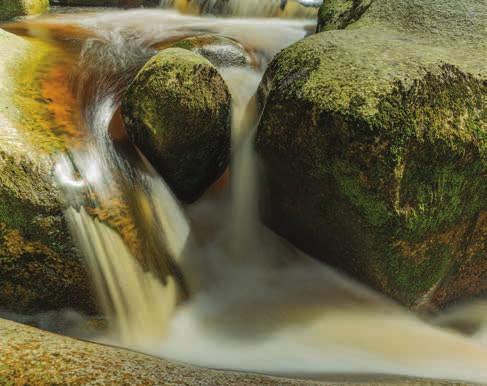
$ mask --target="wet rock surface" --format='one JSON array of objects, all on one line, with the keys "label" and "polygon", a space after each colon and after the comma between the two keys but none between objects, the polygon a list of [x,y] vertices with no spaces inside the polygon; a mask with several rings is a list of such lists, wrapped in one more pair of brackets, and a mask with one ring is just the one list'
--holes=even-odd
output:
[{"label": "wet rock surface", "polygon": [[487,52],[486,40],[487,1],[364,1],[342,2],[344,9],[332,9],[339,2],[326,2],[321,12],[320,29],[345,28],[316,34],[282,51],[272,62],[260,90],[269,97],[257,135],[257,148],[264,165],[262,202],[268,224],[314,256],[338,266],[409,306],[438,306],[457,298],[479,293],[487,289],[487,250],[485,221],[487,206],[487,67],[482,52]]},{"label": "wet rock surface", "polygon": [[190,37],[174,43],[171,47],[177,48],[181,48],[189,50],[208,59],[215,67],[243,67],[252,65],[253,59],[243,46],[235,40],[215,35],[200,35],[198,36]]},{"label": "wet rock surface", "polygon": [[[81,341],[45,332],[13,322],[0,319],[0,382],[7,384],[44,385],[60,384],[79,385],[111,384],[124,385],[246,385],[336,385],[340,384],[355,385],[411,385],[436,386],[461,384],[457,382],[382,376],[361,376],[359,381],[355,381],[353,376],[330,376],[337,381],[295,380],[243,373],[219,371],[194,367],[113,347]],[[364,381],[365,377],[371,381]]]},{"label": "wet rock surface", "polygon": [[227,385],[231,384],[246,385],[302,385],[319,384],[315,382],[302,382],[256,375],[217,371],[192,367],[117,348],[84,342],[48,333],[12,322],[0,320],[0,382],[5,383],[46,385],[51,384],[87,385],[96,384],[151,385],[178,385],[182,384],[201,385]]},{"label": "wet rock surface", "polygon": [[0,88],[0,192],[0,308],[18,311],[28,311],[69,307],[88,309],[93,307],[89,282],[81,259],[71,240],[63,215],[60,194],[53,177],[54,165],[53,153],[62,145],[46,131],[42,117],[51,117],[48,108],[42,103],[44,99],[38,82],[29,77],[34,69],[45,59],[49,52],[45,46],[34,46],[26,40],[0,30],[0,74],[2,81]]},{"label": "wet rock surface", "polygon": [[202,195],[205,190],[222,175],[228,164],[230,152],[230,110],[231,98],[227,87],[217,70],[208,60],[187,50],[179,48],[171,48],[163,51],[150,60],[138,74],[130,86],[123,100],[122,111],[126,128],[134,144],[138,146],[180,199],[187,202],[192,202]]},{"label": "wet rock surface", "polygon": [[47,11],[49,7],[49,0],[0,0],[0,21],[3,21],[11,19],[15,17],[33,15],[43,13]]}]

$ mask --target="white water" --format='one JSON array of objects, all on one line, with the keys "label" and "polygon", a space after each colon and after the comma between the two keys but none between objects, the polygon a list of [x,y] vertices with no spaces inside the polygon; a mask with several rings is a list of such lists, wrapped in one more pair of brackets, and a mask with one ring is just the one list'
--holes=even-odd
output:
[{"label": "white water", "polygon": [[277,16],[282,17],[306,17],[311,18],[317,15],[317,9],[321,4],[321,0],[226,0],[161,0],[161,8],[175,8],[180,11],[185,13],[202,14],[214,14],[231,16],[236,17],[273,17]]},{"label": "white water", "polygon": [[163,340],[166,336],[166,327],[175,308],[177,296],[177,285],[172,277],[169,277],[165,285],[155,276],[149,272],[144,272],[119,235],[107,226],[91,218],[83,208],[79,213],[72,208],[67,210],[66,216],[81,250],[87,261],[89,270],[104,310],[111,313],[107,315],[120,341],[129,346],[142,346],[145,339]]},{"label": "white water", "polygon": [[[89,96],[84,116],[89,129],[86,149],[73,151],[69,158],[61,157],[57,169],[58,180],[66,188],[66,198],[72,205],[66,214],[74,236],[87,259],[92,277],[112,328],[107,341],[146,352],[203,366],[302,376],[325,376],[330,373],[391,374],[487,382],[487,347],[483,346],[487,312],[480,311],[472,339],[449,331],[463,314],[471,321],[475,312],[452,311],[431,321],[441,327],[434,327],[370,290],[302,254],[262,226],[257,217],[256,159],[253,154],[252,135],[259,112],[255,104],[246,109],[263,72],[256,70],[232,68],[221,71],[233,95],[233,154],[231,186],[229,191],[210,192],[195,205],[182,209],[164,183],[141,156],[129,162],[120,155],[107,134],[110,121],[118,106],[118,98],[124,87],[123,78],[129,78],[149,54],[152,45],[169,38],[186,36],[193,31],[211,32],[231,37],[260,53],[264,62],[283,47],[304,36],[305,22],[274,20],[253,20],[186,17],[168,11],[131,11],[61,17],[53,22],[61,24],[75,23],[95,33],[83,46],[83,70],[108,68],[96,77],[80,77],[82,82],[95,79],[97,91]],[[86,203],[82,192],[89,188],[100,203],[111,209],[110,198],[128,195],[130,205],[135,206],[134,222],[143,231],[144,247],[142,260],[149,259],[153,264],[143,268],[123,238],[115,230],[91,217],[83,207]],[[161,277],[150,269],[159,262],[164,266],[175,261],[183,272],[190,295],[189,300],[181,304],[181,285],[167,268]]]}]

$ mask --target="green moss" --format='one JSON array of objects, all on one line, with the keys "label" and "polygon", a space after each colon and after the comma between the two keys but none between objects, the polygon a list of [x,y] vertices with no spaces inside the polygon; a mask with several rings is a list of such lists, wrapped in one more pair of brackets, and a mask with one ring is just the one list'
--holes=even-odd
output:
[{"label": "green moss", "polygon": [[344,161],[337,161],[333,167],[333,174],[340,192],[361,214],[370,225],[378,227],[386,225],[390,220],[393,215],[384,202],[363,188],[358,181],[358,172],[354,166]]},{"label": "green moss", "polygon": [[[280,52],[271,64],[262,84],[261,92],[268,97],[257,135],[257,149],[264,162],[263,189],[267,205],[272,207],[271,225],[302,248],[327,261],[337,264],[405,303],[411,305],[459,263],[467,272],[473,262],[464,258],[465,246],[472,230],[464,225],[474,222],[480,212],[487,208],[487,65],[478,55],[486,49],[487,7],[472,0],[466,8],[453,1],[415,0],[414,1],[327,1],[322,9],[332,12],[327,16],[333,23],[326,28],[346,28],[321,33],[305,39]],[[480,274],[468,278],[474,288],[481,288]],[[353,10],[361,5],[368,5],[357,21]],[[313,180],[313,188],[298,187]],[[472,10],[473,19],[466,14],[466,9]],[[291,224],[279,225],[288,219]]]},{"label": "green moss", "polygon": [[228,164],[230,137],[230,110],[231,98],[227,87],[217,70],[208,60],[187,50],[179,48],[168,48],[152,58],[137,75],[123,99],[122,108],[127,129],[132,139],[144,152],[180,198],[186,201],[193,201],[203,193],[205,189],[221,175]]},{"label": "green moss", "polygon": [[49,7],[49,0],[0,0],[0,20],[7,20],[19,16],[33,15],[45,12]]},{"label": "green moss", "polygon": [[[471,218],[487,205],[485,198],[487,194],[487,189],[478,164],[468,166],[462,170],[450,166],[433,171],[427,170],[426,175],[422,175],[425,169],[423,165],[409,169],[409,175],[402,182],[410,197],[413,196],[414,202],[403,203],[406,207],[404,215],[404,232],[401,236],[415,241],[424,237],[428,234],[437,232],[447,229],[465,218]],[[405,196],[403,200],[409,200]]]},{"label": "green moss", "polygon": [[318,31],[324,31],[344,28],[356,21],[359,20],[362,15],[368,8],[374,0],[325,0],[319,11],[318,24]]},{"label": "green moss", "polygon": [[380,267],[380,273],[386,277],[386,291],[391,294],[405,304],[411,306],[422,296],[426,293],[443,278],[447,274],[452,262],[455,258],[455,253],[450,246],[443,244],[435,244],[426,252],[427,258],[420,263],[412,262],[406,257],[391,249],[388,254],[377,260],[375,264]]}]

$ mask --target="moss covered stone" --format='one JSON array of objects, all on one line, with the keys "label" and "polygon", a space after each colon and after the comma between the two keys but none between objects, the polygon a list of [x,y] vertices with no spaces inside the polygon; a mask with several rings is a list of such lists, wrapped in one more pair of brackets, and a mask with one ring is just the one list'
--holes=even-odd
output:
[{"label": "moss covered stone", "polygon": [[163,51],[151,59],[136,76],[123,99],[122,109],[127,130],[133,141],[141,150],[165,179],[179,198],[188,202],[194,201],[221,175],[227,166],[230,152],[230,110],[231,98],[226,85],[214,66],[206,59],[187,50],[179,48],[171,48]]},{"label": "moss covered stone", "polygon": [[340,2],[346,9],[334,14],[329,7],[333,2],[325,2],[328,20],[337,20],[351,10],[366,5],[360,17],[345,18],[343,22],[323,23],[322,28],[346,28],[319,33],[296,44],[278,54],[268,70],[261,87],[268,99],[257,137],[257,149],[264,163],[263,208],[267,221],[277,230],[317,257],[341,267],[409,306],[444,303],[456,298],[487,289],[487,246],[485,240],[485,214],[487,206],[487,66],[482,53],[487,52],[487,1],[384,0],[372,2],[366,1]]},{"label": "moss covered stone", "polygon": [[38,14],[42,13],[48,10],[49,6],[49,0],[0,0],[0,20],[7,20],[15,17],[22,16]]},{"label": "moss covered stone", "polygon": [[[89,282],[82,262],[71,240],[63,217],[61,197],[53,179],[54,160],[53,153],[63,148],[63,141],[53,135],[49,128],[55,127],[48,106],[40,102],[44,100],[40,87],[33,74],[38,74],[41,67],[44,71],[47,59],[52,53],[46,46],[34,44],[24,39],[0,30],[0,74],[2,81],[0,88],[0,300],[0,308],[23,312],[70,307],[92,310],[93,306]],[[51,126],[47,126],[50,117]]]}]

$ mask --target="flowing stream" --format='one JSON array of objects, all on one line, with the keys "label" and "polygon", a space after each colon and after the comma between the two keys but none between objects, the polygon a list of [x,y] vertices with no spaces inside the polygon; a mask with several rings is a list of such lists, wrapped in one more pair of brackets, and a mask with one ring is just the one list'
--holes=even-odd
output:
[{"label": "flowing stream", "polygon": [[[253,151],[253,137],[260,113],[255,93],[266,66],[278,51],[302,38],[314,28],[314,19],[305,19],[314,12],[291,1],[283,8],[273,3],[270,8],[253,8],[245,1],[234,1],[223,12],[227,17],[187,15],[164,9],[62,13],[6,25],[6,29],[34,40],[39,39],[62,47],[75,63],[69,71],[80,114],[77,124],[81,138],[68,147],[69,151],[58,155],[55,174],[65,193],[67,218],[72,234],[85,258],[103,311],[109,323],[108,333],[94,339],[201,366],[313,378],[336,374],[383,374],[487,382],[487,307],[481,301],[453,309],[425,320],[300,252],[260,224],[256,206],[258,189],[256,175],[258,160]],[[242,44],[254,59],[255,66],[219,68],[233,96],[232,160],[229,180],[224,177],[195,204],[183,207],[140,152],[131,145],[124,133],[119,111],[121,95],[140,68],[163,44],[202,33],[209,33],[232,38]],[[296,16],[300,18],[236,18],[230,16]],[[215,13],[210,9],[190,9],[188,13]],[[162,4],[179,9],[178,1]]]}]

